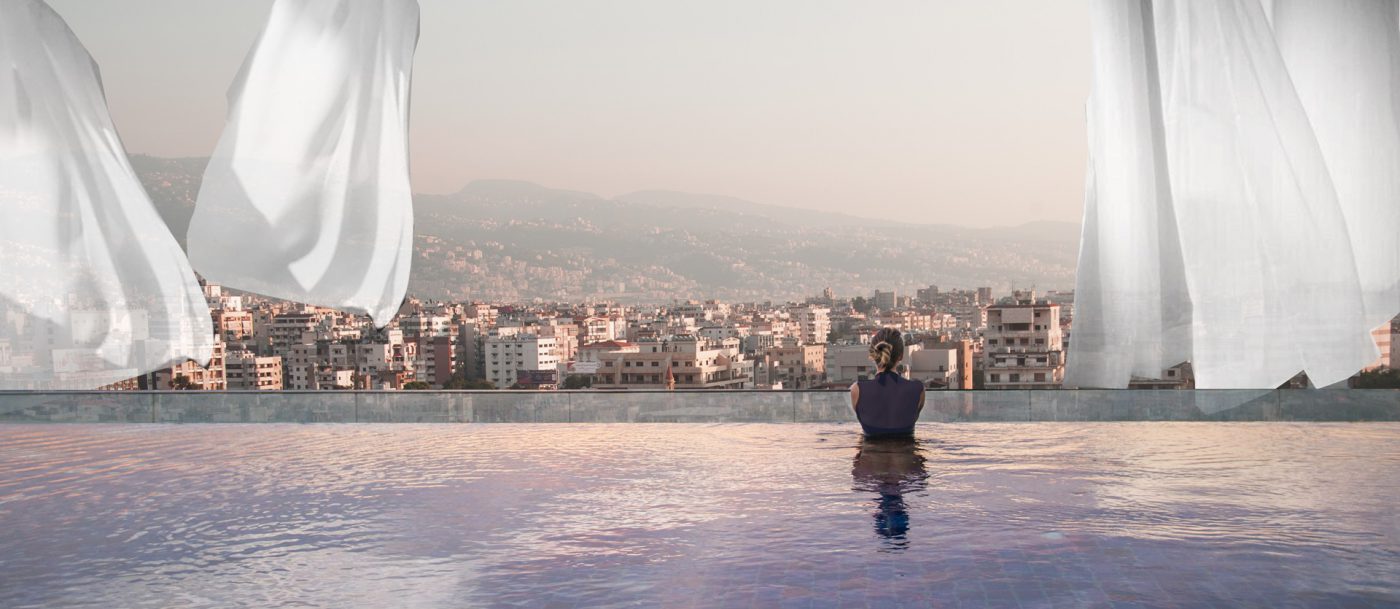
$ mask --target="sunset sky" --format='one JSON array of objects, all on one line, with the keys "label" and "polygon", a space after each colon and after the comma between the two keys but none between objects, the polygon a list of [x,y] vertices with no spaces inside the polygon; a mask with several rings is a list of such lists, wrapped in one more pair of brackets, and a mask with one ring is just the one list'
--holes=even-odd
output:
[{"label": "sunset sky", "polygon": [[[1085,0],[892,0],[877,2],[802,0],[712,0],[705,2],[638,0],[538,1],[421,0],[423,23],[413,92],[412,151],[415,191],[447,193],[481,177],[521,179],[609,196],[652,188],[732,195],[766,203],[935,223],[994,226],[1041,220],[1078,221],[1081,214],[1085,155],[1083,105],[1088,89],[1089,35]],[[100,63],[113,115],[129,151],[164,156],[208,156],[224,125],[226,89],[266,18],[270,0],[51,0]]]}]

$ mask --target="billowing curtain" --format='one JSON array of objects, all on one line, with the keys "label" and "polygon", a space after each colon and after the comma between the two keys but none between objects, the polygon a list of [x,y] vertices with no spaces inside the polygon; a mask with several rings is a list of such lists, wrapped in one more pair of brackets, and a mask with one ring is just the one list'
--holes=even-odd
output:
[{"label": "billowing curtain", "polygon": [[1168,176],[1158,63],[1150,0],[1098,2],[1092,15],[1094,84],[1087,110],[1090,157],[1087,170],[1085,210],[1067,384],[1091,386],[1125,386],[1131,377],[1156,378],[1165,368],[1190,359],[1191,310]]},{"label": "billowing curtain", "polygon": [[0,3],[0,217],[0,389],[91,389],[189,359],[208,363],[213,343],[211,315],[193,271],[131,168],[108,112],[97,66],[63,19],[41,0],[5,0]]},{"label": "billowing curtain", "polygon": [[1087,296],[1077,307],[1066,386],[1124,387],[1133,376],[1158,377],[1162,367],[1191,360],[1198,388],[1264,388],[1278,386],[1302,370],[1319,387],[1343,380],[1378,357],[1369,330],[1400,311],[1397,299],[1395,164],[1394,52],[1397,32],[1394,1],[1333,2],[1230,0],[1215,2],[1094,0],[1094,87],[1089,105],[1091,159],[1078,290]]},{"label": "billowing curtain", "polygon": [[406,293],[412,252],[412,210],[407,141],[411,68],[418,36],[419,12],[415,0],[276,0],[261,38],[251,51],[229,95],[230,110],[226,128],[206,171],[186,240],[191,262],[208,280],[259,294],[369,314],[380,327],[391,321]]}]

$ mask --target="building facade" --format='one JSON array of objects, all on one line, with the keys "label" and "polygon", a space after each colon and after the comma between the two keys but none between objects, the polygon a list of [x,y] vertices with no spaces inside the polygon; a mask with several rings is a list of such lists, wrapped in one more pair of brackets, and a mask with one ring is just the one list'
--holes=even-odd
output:
[{"label": "building facade", "polygon": [[988,307],[983,358],[984,387],[988,389],[1058,389],[1063,382],[1065,361],[1059,307],[1055,304],[1039,304],[1024,302],[1016,304],[1004,304]]}]

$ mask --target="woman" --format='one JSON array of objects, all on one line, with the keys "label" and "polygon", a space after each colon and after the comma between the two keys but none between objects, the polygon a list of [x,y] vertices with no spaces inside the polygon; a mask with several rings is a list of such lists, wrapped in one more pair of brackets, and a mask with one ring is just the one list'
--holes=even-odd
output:
[{"label": "woman", "polygon": [[905,379],[894,371],[904,354],[905,346],[900,332],[893,328],[883,328],[872,337],[869,354],[879,373],[872,379],[858,381],[851,386],[851,402],[866,437],[911,436],[924,404],[924,388],[922,383]]}]

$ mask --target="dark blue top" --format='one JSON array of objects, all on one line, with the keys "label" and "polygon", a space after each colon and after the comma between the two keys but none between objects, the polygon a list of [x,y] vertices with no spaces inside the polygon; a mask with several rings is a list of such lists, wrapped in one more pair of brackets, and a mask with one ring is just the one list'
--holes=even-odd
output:
[{"label": "dark blue top", "polygon": [[858,381],[859,394],[855,410],[866,436],[889,436],[912,435],[921,410],[924,388],[921,382],[907,380],[890,370],[878,374],[874,379]]}]

